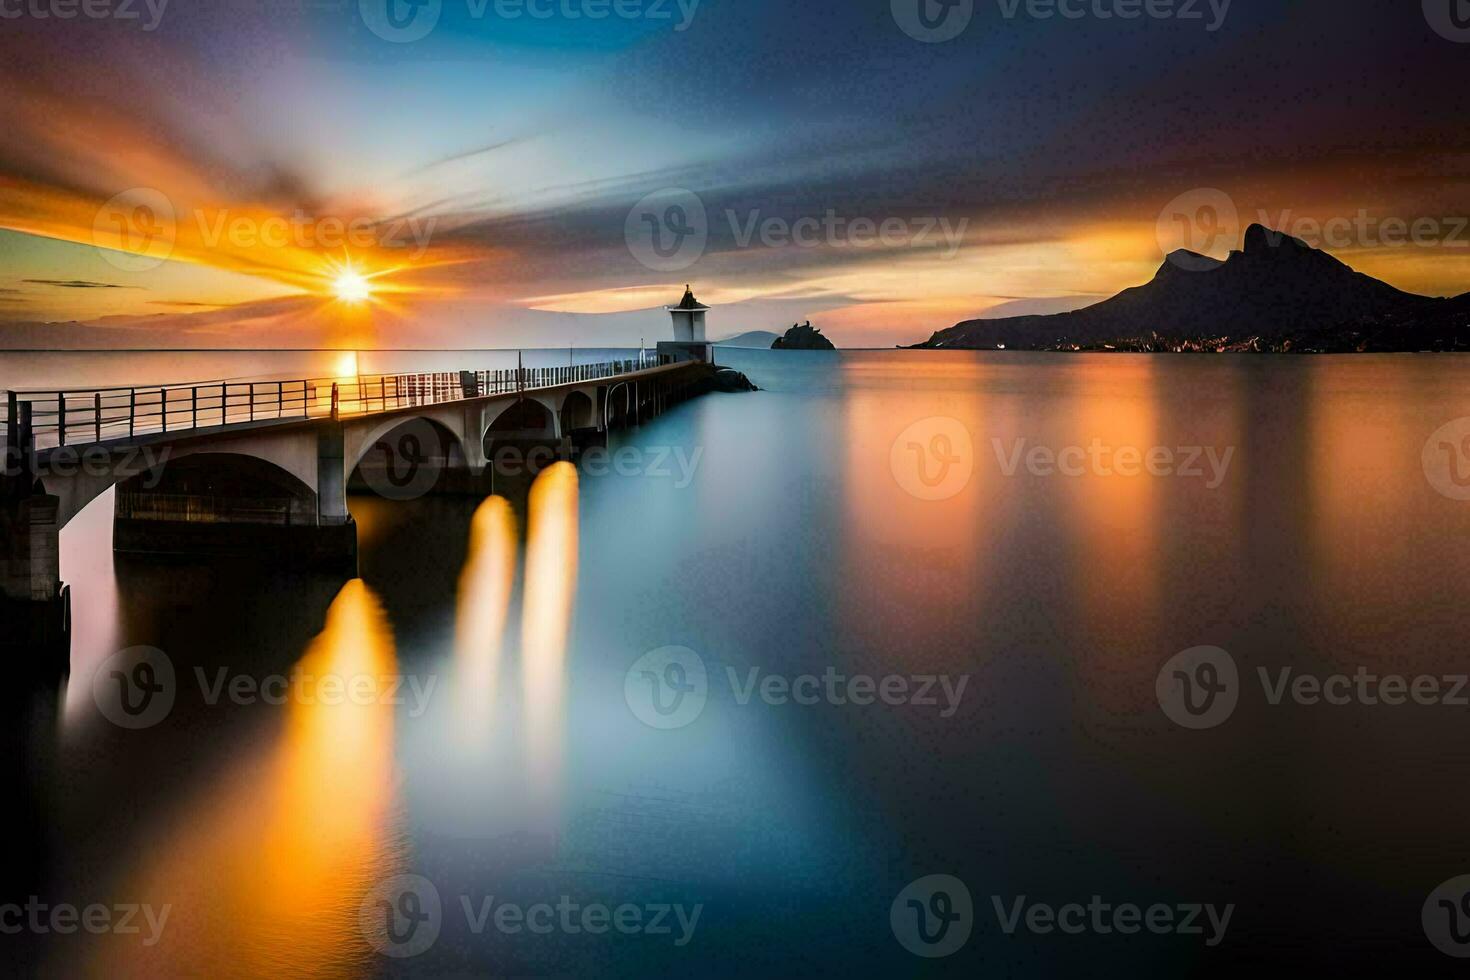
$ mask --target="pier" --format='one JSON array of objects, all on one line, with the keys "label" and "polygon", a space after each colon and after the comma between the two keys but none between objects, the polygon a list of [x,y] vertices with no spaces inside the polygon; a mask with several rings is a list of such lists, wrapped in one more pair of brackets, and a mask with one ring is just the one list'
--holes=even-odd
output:
[{"label": "pier", "polygon": [[665,351],[628,360],[550,367],[259,381],[220,381],[140,387],[6,392],[4,464],[0,485],[0,606],[6,624],[0,638],[4,652],[28,651],[64,668],[69,649],[69,598],[60,567],[59,532],[89,503],[114,486],[114,549],[125,552],[176,554],[269,552],[274,560],[304,564],[356,564],[356,529],[346,502],[350,488],[401,500],[438,492],[513,493],[527,473],[506,474],[494,463],[508,453],[522,460],[535,448],[554,458],[605,439],[609,429],[638,423],[715,382],[712,361]]}]

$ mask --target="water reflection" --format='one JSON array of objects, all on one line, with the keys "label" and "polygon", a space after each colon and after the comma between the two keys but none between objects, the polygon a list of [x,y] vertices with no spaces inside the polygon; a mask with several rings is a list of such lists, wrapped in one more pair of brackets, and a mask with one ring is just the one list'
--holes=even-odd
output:
[{"label": "water reflection", "polygon": [[521,641],[523,704],[527,739],[526,756],[532,800],[538,812],[550,817],[555,807],[561,778],[562,737],[566,691],[565,660],[577,574],[578,524],[578,474],[569,463],[557,463],[542,472],[532,487],[529,501],[524,600]]},{"label": "water reflection", "polygon": [[356,931],[359,901],[373,882],[400,866],[403,857],[393,825],[393,709],[389,696],[397,666],[392,631],[377,599],[359,579],[345,585],[328,610],[325,627],[294,667],[287,690],[284,726],[274,748],[230,760],[214,788],[161,823],[157,837],[168,846],[144,852],[142,865],[127,874],[117,893],[171,909],[162,941],[148,948],[127,936],[109,936],[87,967],[99,976],[318,976],[362,969],[371,953]]},{"label": "water reflection", "polygon": [[504,635],[514,581],[517,548],[515,516],[509,502],[500,497],[490,497],[479,506],[472,520],[468,553],[459,581],[454,646],[454,729],[459,749],[478,758],[489,749],[496,715]]}]

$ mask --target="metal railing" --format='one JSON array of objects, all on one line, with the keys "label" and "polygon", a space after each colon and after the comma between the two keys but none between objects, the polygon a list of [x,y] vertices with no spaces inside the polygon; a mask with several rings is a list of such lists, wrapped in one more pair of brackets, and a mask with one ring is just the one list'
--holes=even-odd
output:
[{"label": "metal railing", "polygon": [[659,366],[659,357],[645,357],[564,366],[472,371],[361,375],[351,377],[264,381],[213,381],[193,384],[144,387],[83,388],[52,391],[8,391],[4,408],[6,446],[19,443],[19,429],[28,415],[36,449],[87,445],[143,435],[272,422],[350,418],[392,410],[544,388],[632,373]]}]

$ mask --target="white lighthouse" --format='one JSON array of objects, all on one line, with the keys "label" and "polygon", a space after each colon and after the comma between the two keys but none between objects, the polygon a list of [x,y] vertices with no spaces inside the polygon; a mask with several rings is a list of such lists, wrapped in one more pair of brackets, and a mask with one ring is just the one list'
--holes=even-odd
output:
[{"label": "white lighthouse", "polygon": [[698,360],[714,363],[713,346],[706,341],[705,313],[709,309],[695,298],[690,287],[686,284],[686,291],[677,305],[664,308],[671,314],[674,337],[673,341],[660,341],[657,346],[661,362]]},{"label": "white lighthouse", "polygon": [[674,337],[675,342],[693,342],[702,343],[706,341],[705,326],[705,313],[709,308],[698,302],[693,295],[690,287],[686,284],[686,290],[678,306],[665,307],[671,315],[673,323]]}]

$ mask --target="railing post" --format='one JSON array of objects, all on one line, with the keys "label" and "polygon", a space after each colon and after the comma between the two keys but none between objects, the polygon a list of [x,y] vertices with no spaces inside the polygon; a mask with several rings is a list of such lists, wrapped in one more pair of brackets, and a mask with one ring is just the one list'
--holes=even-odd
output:
[{"label": "railing post", "polygon": [[167,386],[160,388],[161,404],[162,431],[167,433],[168,417],[167,394]]},{"label": "railing post", "polygon": [[58,402],[58,435],[59,445],[65,445],[66,427],[66,405],[64,392],[58,392],[57,396]]},{"label": "railing post", "polygon": [[339,417],[339,388],[338,383],[334,381],[332,385],[331,394],[331,417],[333,421],[337,421]]},{"label": "railing post", "polygon": [[102,440],[102,415],[101,394],[98,392],[94,394],[94,427],[95,441],[100,443]]},{"label": "railing post", "polygon": [[249,382],[248,407],[248,419],[253,422],[254,419],[255,400],[254,393],[254,382]]},{"label": "railing post", "polygon": [[19,442],[18,398],[15,391],[8,389],[7,394],[6,439],[6,446],[8,451],[14,451]]}]

